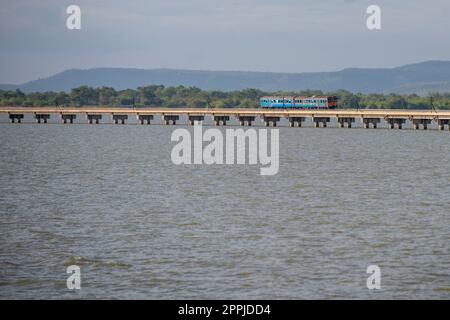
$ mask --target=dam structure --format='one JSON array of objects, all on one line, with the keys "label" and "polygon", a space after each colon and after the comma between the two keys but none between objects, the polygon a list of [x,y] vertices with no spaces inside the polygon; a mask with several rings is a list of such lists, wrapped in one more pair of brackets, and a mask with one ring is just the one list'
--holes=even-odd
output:
[{"label": "dam structure", "polygon": [[167,125],[174,125],[183,118],[187,121],[187,124],[192,125],[196,122],[203,122],[207,116],[211,118],[213,125],[224,126],[230,123],[231,119],[236,119],[241,126],[253,126],[258,119],[262,121],[263,125],[275,127],[285,118],[289,127],[302,127],[307,119],[311,121],[314,127],[329,127],[332,122],[342,128],[353,128],[357,120],[361,123],[363,128],[378,128],[382,122],[390,129],[403,129],[407,123],[415,130],[421,129],[427,130],[433,122],[439,130],[450,130],[450,110],[423,110],[369,109],[337,109],[317,110],[288,109],[278,110],[252,108],[254,109],[228,108],[174,108],[88,107],[15,107],[0,107],[0,114],[7,114],[11,123],[24,123],[25,115],[32,116],[35,122],[42,124],[49,123],[49,119],[57,119],[62,124],[74,124],[76,119],[84,119],[84,123],[93,124],[107,123],[118,124],[128,124],[131,117],[136,117],[137,123],[149,125],[153,123],[158,123],[158,118],[162,119],[159,123]]}]

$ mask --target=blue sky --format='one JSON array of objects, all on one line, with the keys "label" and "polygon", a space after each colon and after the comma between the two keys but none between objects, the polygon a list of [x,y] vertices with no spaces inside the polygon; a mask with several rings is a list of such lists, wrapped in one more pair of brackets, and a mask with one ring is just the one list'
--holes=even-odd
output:
[{"label": "blue sky", "polygon": [[[243,70],[285,72],[331,71],[351,67],[390,67],[427,60],[450,60],[450,0],[296,0],[163,0],[117,0],[113,1],[97,0],[42,0],[36,1],[12,0],[0,0],[0,83],[19,83],[47,76],[71,68],[114,67],[199,69],[206,70]],[[370,31],[366,28],[366,8],[372,4],[380,5],[382,12],[382,30]],[[81,30],[68,30],[65,23],[67,16],[66,9],[71,3],[81,6],[82,15]]]}]

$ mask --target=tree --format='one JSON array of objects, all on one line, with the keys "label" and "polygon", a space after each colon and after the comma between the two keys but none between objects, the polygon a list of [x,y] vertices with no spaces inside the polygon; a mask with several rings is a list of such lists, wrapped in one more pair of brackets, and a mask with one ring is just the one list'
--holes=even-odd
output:
[{"label": "tree", "polygon": [[138,96],[138,94],[135,90],[129,89],[125,90],[119,91],[117,98],[117,101],[120,106],[132,106],[133,104],[133,102],[135,102]]},{"label": "tree", "polygon": [[164,90],[164,86],[160,86],[152,85],[154,86],[138,87],[138,94],[139,102],[141,105],[148,106],[160,106],[162,102],[162,100],[159,96],[163,94]]},{"label": "tree", "polygon": [[407,109],[408,105],[407,101],[401,96],[393,94],[391,94],[388,99],[386,107],[390,109]]},{"label": "tree", "polygon": [[[249,89],[227,92],[215,90],[211,91],[204,91],[199,88],[179,86],[175,87],[165,87],[161,85],[152,85],[137,88],[118,91],[111,87],[94,88],[86,86],[75,88],[68,94],[64,92],[32,92],[26,94],[19,90],[0,90],[0,105],[5,106],[9,105],[38,106],[72,105],[77,106],[93,105],[112,106],[125,105],[130,106],[134,103],[139,106],[192,107],[202,108],[206,107],[223,108],[239,107],[244,108],[258,107],[260,97],[270,95],[293,96],[337,96],[340,108],[361,108],[430,109],[430,96],[422,96],[415,94],[404,95],[394,94],[385,95],[381,94],[364,94],[360,93],[354,94],[345,90],[340,90],[324,94],[321,90],[304,90],[296,92],[290,91],[266,92],[256,89]],[[431,93],[435,107],[439,109],[450,109],[450,93],[437,93]]]},{"label": "tree", "polygon": [[111,87],[101,87],[96,90],[97,92],[98,97],[99,105],[110,105],[114,104],[117,96],[117,93],[115,89]]},{"label": "tree", "polygon": [[58,93],[55,96],[54,100],[56,105],[61,106],[68,104],[70,102],[70,98],[68,94],[62,91]]},{"label": "tree", "polygon": [[84,86],[80,86],[80,87],[72,89],[70,96],[71,102],[78,106],[89,105],[97,105],[98,103],[98,92],[94,89],[92,87]]}]

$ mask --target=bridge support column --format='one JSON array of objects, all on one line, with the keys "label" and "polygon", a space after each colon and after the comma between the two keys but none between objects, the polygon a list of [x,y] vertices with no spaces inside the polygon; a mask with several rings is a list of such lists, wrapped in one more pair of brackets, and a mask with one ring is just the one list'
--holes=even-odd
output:
[{"label": "bridge support column", "polygon": [[35,118],[37,122],[37,123],[41,123],[41,120],[43,123],[47,123],[50,118],[50,114],[35,114]]},{"label": "bridge support column", "polygon": [[297,127],[302,127],[302,122],[306,121],[304,117],[288,117],[289,122],[289,126],[292,127],[299,126]]},{"label": "bridge support column", "polygon": [[202,115],[188,115],[188,121],[190,125],[194,125],[196,120],[198,122],[203,122],[204,120],[204,116]]},{"label": "bridge support column", "polygon": [[372,128],[376,129],[377,128],[377,124],[381,122],[380,118],[363,118],[362,120],[365,128],[368,129],[370,128],[370,125],[372,125]]},{"label": "bridge support column", "polygon": [[330,117],[313,117],[313,122],[315,123],[315,127],[318,128],[320,127],[320,123],[324,129],[325,127],[326,129],[328,123],[330,122]]},{"label": "bridge support column", "polygon": [[447,125],[449,130],[450,130],[450,119],[438,119],[437,122],[438,122],[438,126],[439,130],[445,130],[445,126]]},{"label": "bridge support column", "polygon": [[15,123],[16,118],[17,119],[17,123],[21,123],[22,119],[24,118],[24,114],[9,114],[9,116],[11,123]]},{"label": "bridge support column", "polygon": [[246,126],[244,125],[250,126],[253,124],[251,123],[255,121],[255,116],[240,116],[239,114],[238,119],[239,121],[241,126]]},{"label": "bridge support column", "polygon": [[179,115],[163,115],[162,118],[163,121],[164,119],[165,124],[168,125],[171,123],[173,124],[171,125],[176,125],[176,121],[180,120],[179,119]]},{"label": "bridge support column", "polygon": [[263,119],[264,122],[266,127],[270,126],[271,123],[272,127],[276,127],[278,122],[280,121],[280,117],[272,116],[264,116]]},{"label": "bridge support column", "polygon": [[419,126],[422,125],[424,130],[426,130],[428,129],[428,125],[431,123],[431,119],[412,119],[413,124],[413,128],[416,130],[417,130],[421,127]]},{"label": "bridge support column", "polygon": [[128,115],[126,114],[111,114],[112,120],[114,124],[125,124],[125,122],[128,118]]},{"label": "bridge support column", "polygon": [[65,124],[68,122],[71,124],[73,124],[73,123],[76,118],[76,114],[62,114],[60,115],[62,123]]},{"label": "bridge support column", "polygon": [[94,124],[92,123],[99,124],[99,122],[102,118],[102,115],[100,114],[87,114],[86,116],[89,124]]},{"label": "bridge support column", "polygon": [[153,120],[153,115],[142,115],[138,114],[137,117],[137,119],[142,126],[144,123],[148,123],[146,124],[149,125],[151,124],[151,120]]},{"label": "bridge support column", "polygon": [[389,125],[390,129],[394,129],[396,124],[398,129],[402,129],[403,124],[406,122],[406,119],[402,118],[387,118],[386,120]]},{"label": "bridge support column", "polygon": [[347,127],[350,128],[352,127],[352,123],[356,122],[354,117],[338,117],[337,119],[339,124],[341,128],[344,128],[346,123],[347,125]]},{"label": "bridge support column", "polygon": [[221,124],[224,126],[225,126],[227,121],[229,121],[230,117],[228,116],[217,116],[213,115],[213,119],[214,125],[218,125],[217,126]]}]

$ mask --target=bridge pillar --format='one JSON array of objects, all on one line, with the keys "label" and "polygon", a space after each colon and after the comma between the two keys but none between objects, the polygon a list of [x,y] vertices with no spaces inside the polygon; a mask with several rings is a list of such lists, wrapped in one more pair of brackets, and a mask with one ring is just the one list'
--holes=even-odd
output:
[{"label": "bridge pillar", "polygon": [[202,115],[188,115],[188,119],[189,125],[194,125],[195,121],[202,122],[204,121],[204,116]]},{"label": "bridge pillar", "polygon": [[280,117],[274,116],[263,116],[263,120],[265,124],[265,126],[269,127],[271,123],[272,127],[276,127],[278,122],[280,121]]},{"label": "bridge pillar", "polygon": [[86,116],[89,124],[91,124],[96,123],[94,124],[99,124],[99,122],[102,118],[102,114],[87,114]]},{"label": "bridge pillar", "polygon": [[255,121],[255,116],[240,116],[239,114],[238,119],[239,121],[241,126],[245,126],[246,125],[251,126],[253,121]]},{"label": "bridge pillar", "polygon": [[151,124],[151,120],[153,120],[153,115],[142,115],[138,114],[137,117],[137,119],[142,126],[146,121],[147,125],[149,125]]},{"label": "bridge pillar", "polygon": [[346,123],[348,128],[351,128],[353,123],[355,122],[355,118],[353,117],[338,117],[337,119],[339,124],[341,128],[344,128]]},{"label": "bridge pillar", "polygon": [[313,117],[313,122],[315,123],[315,127],[318,128],[320,127],[320,123],[324,129],[325,127],[326,129],[328,123],[330,122],[330,117]]},{"label": "bridge pillar", "polygon": [[76,114],[60,114],[61,120],[63,124],[66,124],[68,121],[71,125],[72,123],[73,125],[74,119],[76,119]]},{"label": "bridge pillar", "polygon": [[306,121],[305,120],[305,117],[288,117],[289,125],[291,127],[293,127],[297,125],[298,127],[302,127],[302,122]]},{"label": "bridge pillar", "polygon": [[24,118],[24,114],[9,114],[9,116],[11,123],[15,123],[16,118],[17,119],[17,123],[21,123],[22,119]]},{"label": "bridge pillar", "polygon": [[450,119],[438,119],[437,122],[438,122],[438,126],[439,130],[444,130],[446,125],[447,125],[449,130],[450,130]]},{"label": "bridge pillar", "polygon": [[173,124],[171,125],[176,125],[176,121],[180,120],[179,119],[179,115],[163,115],[162,118],[163,121],[164,119],[165,124],[168,125],[171,123]]},{"label": "bridge pillar", "polygon": [[41,120],[43,123],[47,123],[50,118],[50,114],[35,114],[35,118],[37,122],[37,123],[41,123]]},{"label": "bridge pillar", "polygon": [[120,124],[125,124],[125,122],[128,118],[128,115],[126,114],[111,114],[112,120],[114,124],[117,124],[122,123]]},{"label": "bridge pillar", "polygon": [[416,130],[417,130],[421,127],[419,126],[422,125],[424,130],[426,130],[428,129],[428,125],[431,123],[431,119],[412,119],[413,124],[413,128]]},{"label": "bridge pillar", "polygon": [[213,115],[213,119],[214,125],[218,125],[217,126],[221,124],[225,126],[227,121],[229,121],[230,116],[217,116]]},{"label": "bridge pillar", "polygon": [[405,118],[387,118],[386,120],[389,125],[390,129],[394,129],[396,124],[398,129],[402,129],[403,124],[407,121],[406,120]]},{"label": "bridge pillar", "polygon": [[372,125],[372,128],[376,129],[377,128],[377,124],[381,122],[380,118],[363,118],[363,123],[365,128],[368,129],[370,128],[370,125]]}]

